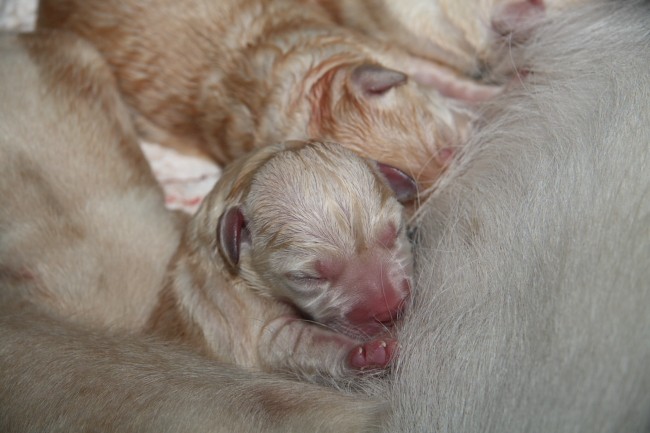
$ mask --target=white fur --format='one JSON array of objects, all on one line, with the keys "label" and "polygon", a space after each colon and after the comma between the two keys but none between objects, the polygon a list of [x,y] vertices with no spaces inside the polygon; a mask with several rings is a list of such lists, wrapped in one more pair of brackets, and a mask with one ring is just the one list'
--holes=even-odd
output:
[{"label": "white fur", "polygon": [[489,106],[483,127],[420,217],[419,276],[414,305],[400,337],[402,348],[394,382],[380,393],[388,395],[396,412],[388,431],[419,432],[644,432],[650,427],[650,132],[650,10],[640,2],[596,3],[589,8],[555,18],[532,43],[526,55],[533,74],[509,95]]}]

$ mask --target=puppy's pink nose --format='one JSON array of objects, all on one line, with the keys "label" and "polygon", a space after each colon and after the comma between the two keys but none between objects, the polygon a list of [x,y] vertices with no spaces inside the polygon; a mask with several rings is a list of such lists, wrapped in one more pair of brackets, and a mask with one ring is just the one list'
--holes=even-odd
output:
[{"label": "puppy's pink nose", "polygon": [[404,308],[404,299],[396,305],[383,311],[379,311],[374,314],[372,318],[376,321],[384,324],[389,325],[393,322],[401,318]]},{"label": "puppy's pink nose", "polygon": [[390,326],[402,316],[409,293],[410,286],[407,280],[404,280],[402,290],[395,290],[385,291],[377,295],[359,302],[346,316],[347,320],[352,324],[369,334],[381,331],[387,326]]}]

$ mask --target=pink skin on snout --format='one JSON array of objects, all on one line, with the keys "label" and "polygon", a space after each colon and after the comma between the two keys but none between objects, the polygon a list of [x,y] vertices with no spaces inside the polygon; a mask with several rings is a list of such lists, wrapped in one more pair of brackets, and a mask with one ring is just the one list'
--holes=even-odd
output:
[{"label": "pink skin on snout", "polygon": [[316,270],[334,286],[348,293],[353,292],[354,298],[358,299],[344,316],[345,321],[360,333],[366,336],[375,336],[383,332],[394,324],[401,316],[410,293],[410,283],[411,265],[410,261],[401,264],[395,256],[397,233],[395,227],[391,225],[380,236],[377,244],[365,250],[352,259],[346,261],[338,260],[322,260],[317,263]]},{"label": "pink skin on snout", "polygon": [[349,292],[354,291],[358,300],[344,316],[344,320],[357,332],[366,337],[379,337],[353,348],[348,354],[348,363],[351,368],[360,370],[384,368],[397,356],[398,345],[396,339],[381,337],[401,316],[410,293],[410,262],[406,268],[397,265],[392,257],[392,251],[380,248],[379,251],[367,250],[353,260],[347,262],[337,261],[320,261],[317,265],[318,272],[332,282],[333,286]]},{"label": "pink skin on snout", "polygon": [[355,306],[345,317],[355,327],[365,334],[371,336],[380,333],[390,327],[401,317],[410,288],[409,280],[403,280],[400,289],[385,283],[381,293],[376,293],[373,297],[369,297]]}]

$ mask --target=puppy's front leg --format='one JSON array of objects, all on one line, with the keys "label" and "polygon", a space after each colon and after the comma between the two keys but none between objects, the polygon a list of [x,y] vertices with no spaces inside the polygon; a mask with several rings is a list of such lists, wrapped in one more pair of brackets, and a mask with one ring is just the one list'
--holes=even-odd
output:
[{"label": "puppy's front leg", "polygon": [[314,323],[309,322],[292,316],[283,316],[269,322],[266,326],[262,328],[258,346],[258,353],[261,360],[273,369],[296,371],[309,375],[319,373],[339,377],[354,371],[386,368],[393,358],[397,348],[396,340],[389,338],[383,339],[379,338],[363,343]]}]

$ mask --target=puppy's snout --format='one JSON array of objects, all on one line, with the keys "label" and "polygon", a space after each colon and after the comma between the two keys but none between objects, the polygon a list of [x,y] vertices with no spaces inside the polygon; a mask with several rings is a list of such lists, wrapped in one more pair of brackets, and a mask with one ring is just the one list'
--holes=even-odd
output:
[{"label": "puppy's snout", "polygon": [[370,250],[356,258],[345,263],[343,270],[336,282],[336,286],[347,292],[345,297],[351,300],[348,311],[343,314],[343,319],[347,324],[368,336],[374,336],[383,332],[402,318],[411,290],[411,263],[406,264],[396,258],[392,252],[379,249]]},{"label": "puppy's snout", "polygon": [[347,320],[352,324],[368,335],[376,334],[383,331],[397,322],[403,315],[406,306],[410,291],[410,286],[409,281],[405,279],[401,284],[401,290],[385,290],[375,296],[363,300],[356,305],[346,316]]},{"label": "puppy's snout", "polygon": [[410,290],[411,288],[409,279],[403,279],[400,285],[400,290],[396,291],[396,296],[392,299],[392,304],[388,302],[384,302],[384,309],[378,308],[373,317],[374,320],[385,325],[391,325],[397,320],[401,319],[406,306],[407,300],[410,295]]},{"label": "puppy's snout", "polygon": [[405,302],[405,298],[397,304],[391,307],[386,308],[384,311],[379,311],[371,318],[375,321],[387,326],[392,326],[395,322],[401,318],[404,310]]}]

